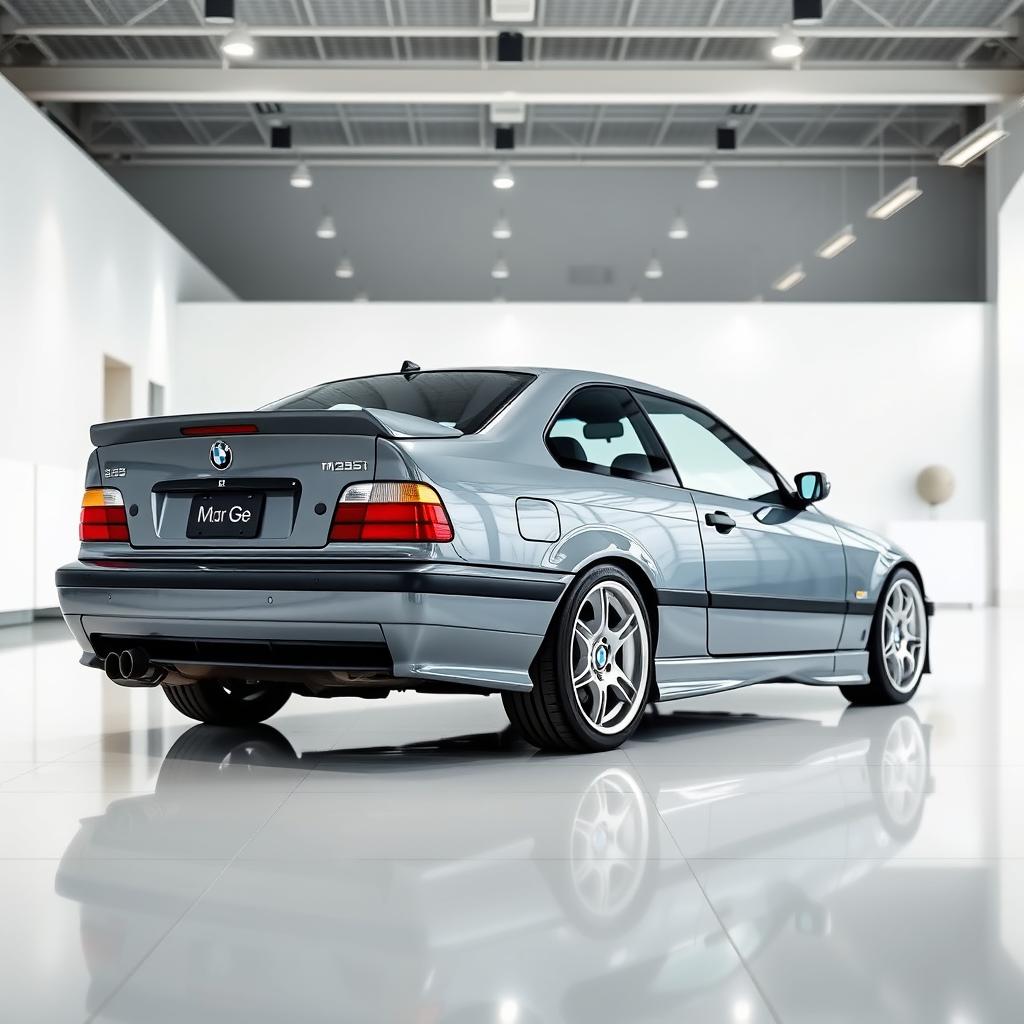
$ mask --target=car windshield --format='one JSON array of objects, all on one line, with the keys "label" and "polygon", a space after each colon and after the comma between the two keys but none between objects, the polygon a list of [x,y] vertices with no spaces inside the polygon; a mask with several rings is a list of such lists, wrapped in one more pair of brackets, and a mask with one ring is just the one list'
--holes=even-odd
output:
[{"label": "car windshield", "polygon": [[470,434],[478,431],[534,378],[530,374],[495,370],[453,370],[387,374],[343,380],[318,385],[265,406],[269,410],[326,410],[355,407],[386,410],[420,417]]}]

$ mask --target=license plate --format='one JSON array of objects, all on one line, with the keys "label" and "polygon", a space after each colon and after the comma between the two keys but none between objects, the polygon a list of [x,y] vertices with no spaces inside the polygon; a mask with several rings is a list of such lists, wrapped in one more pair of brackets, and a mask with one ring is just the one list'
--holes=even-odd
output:
[{"label": "license plate", "polygon": [[193,539],[204,538],[254,538],[258,534],[266,495],[246,492],[223,492],[210,494],[200,494],[193,497],[187,527],[186,536]]}]

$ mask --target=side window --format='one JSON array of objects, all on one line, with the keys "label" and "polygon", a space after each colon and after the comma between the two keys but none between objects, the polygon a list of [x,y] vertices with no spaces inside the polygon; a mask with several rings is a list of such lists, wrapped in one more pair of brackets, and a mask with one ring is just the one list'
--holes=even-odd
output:
[{"label": "side window", "polygon": [[577,390],[559,411],[547,437],[548,448],[560,465],[608,476],[616,476],[674,484],[678,482],[660,442],[630,393],[625,388],[595,385]]},{"label": "side window", "polygon": [[723,424],[698,409],[657,396],[641,394],[637,397],[654,424],[682,479],[683,486],[697,491],[750,500],[781,501],[782,497],[776,476],[756,453]]}]

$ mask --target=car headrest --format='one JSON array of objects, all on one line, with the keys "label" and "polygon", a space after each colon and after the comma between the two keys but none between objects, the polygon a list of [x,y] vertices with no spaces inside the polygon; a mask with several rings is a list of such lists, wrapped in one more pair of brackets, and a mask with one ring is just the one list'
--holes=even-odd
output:
[{"label": "car headrest", "polygon": [[558,436],[549,438],[551,447],[558,458],[563,461],[587,462],[586,454],[580,442],[574,438],[566,436]]},{"label": "car headrest", "polygon": [[613,471],[617,470],[638,473],[648,474],[652,473],[652,469],[649,459],[644,455],[640,453],[628,453],[617,456],[612,462],[611,467]]}]

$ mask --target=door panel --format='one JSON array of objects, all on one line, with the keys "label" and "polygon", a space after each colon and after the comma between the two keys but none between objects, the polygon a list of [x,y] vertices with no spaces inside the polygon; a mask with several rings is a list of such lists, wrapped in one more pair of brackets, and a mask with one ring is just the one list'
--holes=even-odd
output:
[{"label": "door panel", "polygon": [[[660,595],[657,658],[706,655],[706,619],[703,550],[695,506],[688,492],[679,488],[676,474],[650,423],[626,388],[592,384],[573,391],[558,411],[546,439],[549,450],[562,467],[553,478],[563,537],[546,556],[553,565],[578,568],[598,557],[620,553],[644,565]],[[536,482],[531,485],[536,496],[546,495]]]},{"label": "door panel", "polygon": [[638,392],[638,400],[650,418],[683,484],[693,495],[703,547],[708,595],[708,651],[714,655],[831,651],[837,649],[845,617],[846,566],[842,542],[836,529],[813,509],[793,508],[788,503],[788,486],[759,454],[732,430],[706,410],[662,396]]},{"label": "door panel", "polygon": [[[708,648],[711,655],[836,650],[845,618],[846,567],[842,544],[835,527],[813,510],[801,511],[777,505],[692,491],[701,530],[710,603],[708,618]],[[706,516],[720,512],[727,514],[737,525],[725,533],[706,522]]]}]

